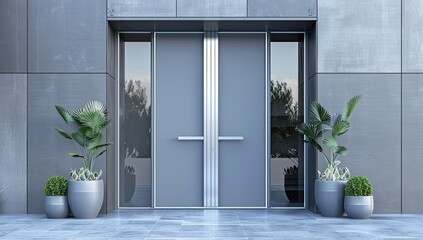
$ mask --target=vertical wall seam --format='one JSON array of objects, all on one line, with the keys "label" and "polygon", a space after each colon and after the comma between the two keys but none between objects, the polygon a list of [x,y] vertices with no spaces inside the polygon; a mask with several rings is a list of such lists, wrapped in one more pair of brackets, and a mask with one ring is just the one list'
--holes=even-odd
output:
[{"label": "vertical wall seam", "polygon": [[27,27],[27,34],[26,38],[27,42],[26,57],[27,66],[26,67],[26,109],[27,113],[26,118],[26,164],[26,170],[27,174],[26,175],[26,186],[27,190],[26,203],[26,213],[29,214],[29,185],[28,187],[29,179],[29,124],[28,126],[29,120],[29,84],[28,78],[29,78],[28,74],[29,64],[29,9],[29,1],[27,0],[26,3],[27,11],[26,16],[27,14],[27,19],[26,23]]},{"label": "vertical wall seam", "polygon": [[403,59],[402,54],[403,56],[403,46],[402,42],[403,28],[403,0],[401,0],[401,4],[400,9],[401,10],[400,27],[401,32],[400,33],[400,45],[401,43],[400,50],[400,67],[401,71],[400,80],[400,128],[400,161],[401,167],[400,165],[401,170],[400,174],[401,178],[400,193],[400,212],[403,213],[403,128],[403,76],[402,74],[403,70],[403,65],[402,63]]}]

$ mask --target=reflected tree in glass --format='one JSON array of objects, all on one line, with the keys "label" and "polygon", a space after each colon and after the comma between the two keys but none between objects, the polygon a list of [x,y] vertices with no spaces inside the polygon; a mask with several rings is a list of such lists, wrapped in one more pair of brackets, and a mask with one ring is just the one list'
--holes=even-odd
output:
[{"label": "reflected tree in glass", "polygon": [[[130,80],[125,83],[125,107],[124,126],[125,130],[124,145],[126,165],[124,169],[125,177],[125,187],[124,202],[128,203],[132,202],[137,205],[144,206],[149,206],[150,195],[147,190],[133,199],[135,193],[137,188],[137,184],[135,168],[136,162],[142,161],[142,159],[151,159],[151,105],[149,104],[147,91],[146,87],[142,85],[141,81]],[[129,165],[127,162],[130,158],[137,161],[133,162],[134,166]]]},{"label": "reflected tree in glass", "polygon": [[272,80],[270,88],[271,92],[271,158],[277,158],[288,159],[293,162],[290,166],[280,169],[284,175],[284,187],[285,193],[289,201],[293,203],[298,203],[303,202],[303,189],[301,189],[299,181],[298,150],[298,138],[299,136],[295,129],[301,122],[298,112],[298,102],[294,101],[293,92],[286,82],[280,82]]},{"label": "reflected tree in glass", "polygon": [[125,137],[124,146],[126,151],[125,156],[127,158],[151,158],[151,107],[148,103],[147,96],[147,91],[145,87],[141,85],[141,81],[130,80],[126,82],[125,91]]}]

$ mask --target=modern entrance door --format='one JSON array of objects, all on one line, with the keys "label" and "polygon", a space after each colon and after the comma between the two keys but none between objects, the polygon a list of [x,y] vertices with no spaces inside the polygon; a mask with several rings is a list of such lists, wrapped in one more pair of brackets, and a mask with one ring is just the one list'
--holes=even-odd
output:
[{"label": "modern entrance door", "polygon": [[267,197],[266,177],[267,123],[266,37],[265,33],[226,33],[209,32],[205,33],[156,33],[155,42],[154,119],[155,207],[266,207]]}]

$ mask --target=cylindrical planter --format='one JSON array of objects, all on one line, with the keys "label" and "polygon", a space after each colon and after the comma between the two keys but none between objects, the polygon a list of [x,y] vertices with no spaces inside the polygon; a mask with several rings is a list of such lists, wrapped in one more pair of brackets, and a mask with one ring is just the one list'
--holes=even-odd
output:
[{"label": "cylindrical planter", "polygon": [[366,219],[370,217],[373,212],[374,204],[373,200],[373,196],[345,196],[344,203],[344,207],[347,214],[350,218],[357,219]]},{"label": "cylindrical planter", "polygon": [[315,180],[315,196],[316,204],[319,210],[323,216],[330,217],[342,217],[344,213],[344,188],[347,181],[335,181]]},{"label": "cylindrical planter", "polygon": [[66,218],[69,214],[69,207],[68,203],[67,198],[66,196],[45,196],[44,206],[45,210],[45,213],[48,218]]},{"label": "cylindrical planter", "polygon": [[103,203],[103,197],[104,193],[103,186],[103,180],[91,181],[74,181],[70,180],[68,188],[68,199],[70,208],[74,217],[77,218],[87,219],[88,218],[96,218],[99,213]]}]

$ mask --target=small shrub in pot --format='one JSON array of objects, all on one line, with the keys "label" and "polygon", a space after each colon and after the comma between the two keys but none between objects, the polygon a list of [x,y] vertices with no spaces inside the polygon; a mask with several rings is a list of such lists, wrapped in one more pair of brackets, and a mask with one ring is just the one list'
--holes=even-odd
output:
[{"label": "small shrub in pot", "polygon": [[350,218],[359,219],[366,219],[370,217],[373,211],[374,206],[373,199],[372,190],[372,186],[371,182],[367,177],[361,176],[355,176],[350,178],[346,184],[344,192],[345,192],[344,208],[347,214]]},{"label": "small shrub in pot", "polygon": [[61,176],[51,176],[47,181],[44,189],[45,197],[45,212],[48,218],[66,218],[69,214],[69,208],[67,198],[68,185],[68,181],[65,177]]}]

